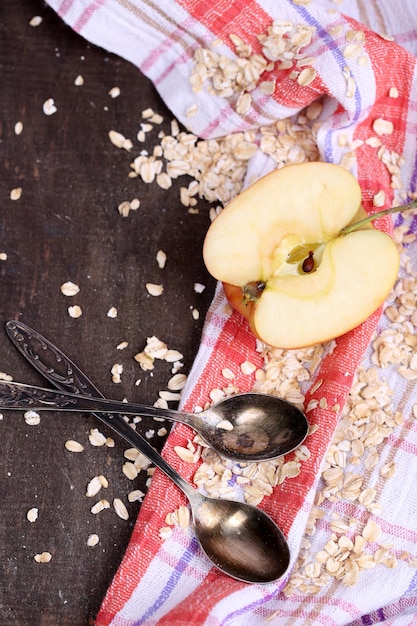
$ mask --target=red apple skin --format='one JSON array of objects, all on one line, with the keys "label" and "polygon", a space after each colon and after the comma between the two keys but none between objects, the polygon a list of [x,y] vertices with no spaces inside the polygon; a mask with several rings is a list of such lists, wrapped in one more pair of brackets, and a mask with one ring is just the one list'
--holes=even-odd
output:
[{"label": "red apple skin", "polygon": [[243,295],[242,289],[240,286],[236,286],[229,283],[223,282],[222,285],[227,299],[232,308],[242,315],[242,316],[248,320],[251,329],[254,335],[257,337],[257,335],[251,321],[253,317],[253,312],[255,303],[249,300],[244,300]]}]

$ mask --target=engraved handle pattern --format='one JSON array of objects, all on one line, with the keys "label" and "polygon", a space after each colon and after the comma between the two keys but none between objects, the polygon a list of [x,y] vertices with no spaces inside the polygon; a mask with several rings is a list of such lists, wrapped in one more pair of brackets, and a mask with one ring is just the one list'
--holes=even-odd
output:
[{"label": "engraved handle pattern", "polygon": [[50,406],[61,409],[72,407],[77,405],[77,399],[62,395],[54,391],[50,392],[43,389],[25,385],[18,383],[10,383],[6,381],[0,381],[0,404],[2,408],[17,408],[17,409],[37,407],[44,404],[46,409]]},{"label": "engraved handle pattern", "polygon": [[61,351],[57,348],[44,337],[21,322],[17,321],[9,321],[6,325],[6,329],[9,336],[17,348],[38,371],[48,380],[62,390],[87,396],[91,396],[92,383],[88,385],[82,377],[78,377],[77,372],[77,368],[68,357],[63,358]]}]

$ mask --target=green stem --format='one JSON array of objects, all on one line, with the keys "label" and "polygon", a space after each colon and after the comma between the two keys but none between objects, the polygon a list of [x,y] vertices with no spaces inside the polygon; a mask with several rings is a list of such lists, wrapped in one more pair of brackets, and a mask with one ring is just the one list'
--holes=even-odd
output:
[{"label": "green stem", "polygon": [[417,200],[414,200],[413,202],[407,205],[403,205],[383,210],[373,214],[371,214],[359,221],[348,225],[341,230],[340,234],[345,235],[356,230],[380,217],[400,212],[406,210],[417,208]]}]

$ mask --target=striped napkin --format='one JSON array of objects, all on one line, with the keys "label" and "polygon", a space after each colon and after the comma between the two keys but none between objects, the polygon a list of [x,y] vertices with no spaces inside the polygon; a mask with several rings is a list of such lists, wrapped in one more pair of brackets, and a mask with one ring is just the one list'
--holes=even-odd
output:
[{"label": "striped napkin", "polygon": [[[398,214],[395,219],[378,220],[377,227],[393,234],[405,246],[399,281],[384,311],[378,311],[361,326],[324,348],[314,375],[301,384],[311,431],[301,451],[289,455],[287,468],[300,468],[258,503],[278,522],[288,539],[292,557],[288,573],[274,584],[246,585],[215,571],[202,553],[190,527],[175,525],[165,537],[166,516],[187,502],[181,493],[157,470],[143,504],[126,554],[98,614],[97,625],[188,625],[332,624],[417,624],[417,499],[411,466],[417,455],[417,420],[415,316],[417,251],[414,241],[417,223],[412,215]],[[161,0],[47,0],[57,13],[86,39],[134,63],[151,80],[177,119],[198,136],[207,139],[264,127],[297,114],[315,101],[322,104],[316,140],[321,159],[349,167],[361,184],[365,210],[402,203],[417,190],[417,84],[416,79],[417,17],[413,0],[258,0]],[[242,392],[254,388],[275,355],[258,345],[240,316],[229,311],[219,285],[206,320],[200,348],[183,395],[182,406],[190,411],[209,402],[211,390],[226,388],[225,368],[236,373],[233,382]],[[256,85],[248,84],[238,98],[236,92],[192,87],[196,49],[215,49],[217,53],[234,60],[250,48],[271,63]],[[191,482],[198,465],[181,460],[173,448],[186,445],[194,435],[187,427],[176,425],[162,453]],[[274,160],[259,151],[249,160],[246,184],[277,166]],[[305,38],[302,63],[288,51],[287,59],[273,57],[277,49],[294,32]],[[246,361],[256,366],[253,374],[243,374],[241,366]]]}]

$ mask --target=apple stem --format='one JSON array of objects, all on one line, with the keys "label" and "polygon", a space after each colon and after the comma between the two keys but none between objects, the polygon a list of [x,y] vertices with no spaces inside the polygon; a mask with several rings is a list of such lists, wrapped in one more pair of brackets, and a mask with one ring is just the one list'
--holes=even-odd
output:
[{"label": "apple stem", "polygon": [[359,221],[349,225],[348,225],[339,232],[343,235],[345,235],[356,230],[380,217],[412,209],[417,208],[417,200],[415,200],[407,205],[403,205],[383,210],[373,214],[371,214]]}]

